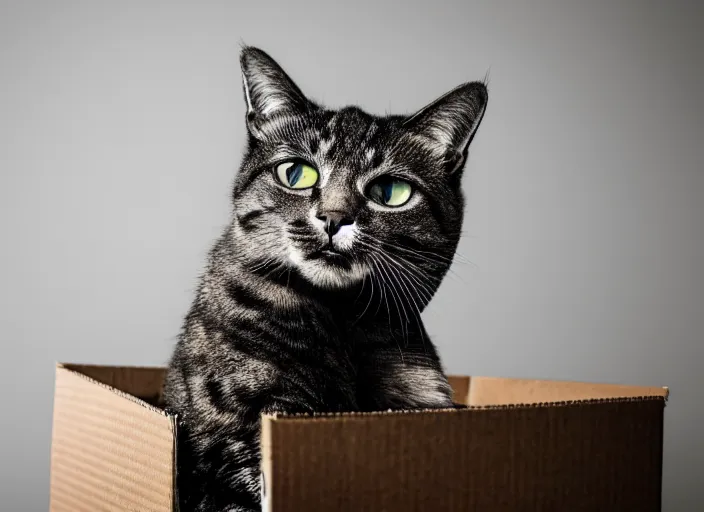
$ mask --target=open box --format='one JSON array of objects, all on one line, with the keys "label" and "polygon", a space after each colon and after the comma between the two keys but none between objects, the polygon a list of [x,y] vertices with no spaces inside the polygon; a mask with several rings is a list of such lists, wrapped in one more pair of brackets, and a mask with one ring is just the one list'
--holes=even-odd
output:
[{"label": "open box", "polygon": [[[582,511],[661,511],[663,417],[668,388],[456,376],[450,378],[457,402],[470,406],[466,409],[301,416],[272,415],[262,417],[262,466],[267,507],[271,511]],[[177,419],[159,408],[165,369],[58,364],[56,371],[51,467],[51,512],[139,511],[164,512],[177,510],[175,482]]]}]

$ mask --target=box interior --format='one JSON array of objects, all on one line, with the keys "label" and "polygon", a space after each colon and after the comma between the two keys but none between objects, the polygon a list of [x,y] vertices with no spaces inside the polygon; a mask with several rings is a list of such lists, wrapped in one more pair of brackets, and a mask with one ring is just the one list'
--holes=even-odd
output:
[{"label": "box interior", "polygon": [[[669,391],[667,387],[655,387],[545,380],[451,375],[448,378],[453,389],[455,402],[472,407],[546,404],[577,401],[646,397],[668,397]],[[91,365],[63,364],[59,366],[91,378],[97,381],[140,399],[148,404],[158,407],[163,407],[163,385],[166,369],[162,367],[126,367]]]}]

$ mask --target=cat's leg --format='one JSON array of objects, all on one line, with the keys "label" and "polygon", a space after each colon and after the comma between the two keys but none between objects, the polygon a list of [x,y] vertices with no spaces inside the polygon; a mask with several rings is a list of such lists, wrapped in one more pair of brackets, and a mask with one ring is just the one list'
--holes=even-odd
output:
[{"label": "cat's leg", "polygon": [[365,346],[358,356],[357,393],[360,406],[365,410],[437,408],[453,408],[452,390],[434,348],[428,340],[419,338],[408,340],[407,346],[389,342]]},{"label": "cat's leg", "polygon": [[[169,411],[179,417],[177,462],[178,470],[177,476],[180,508],[180,512],[220,512],[227,511],[252,512],[261,510],[260,467],[260,434],[262,413],[279,412],[308,412],[313,409],[310,390],[288,384],[273,364],[222,351],[213,353],[219,356],[212,361],[205,357],[190,359],[188,365],[173,365],[167,375],[166,399]],[[289,365],[289,372],[296,373]]]},{"label": "cat's leg", "polygon": [[226,429],[212,428],[200,429],[196,432],[191,432],[184,428],[179,434],[179,457],[188,457],[188,461],[179,461],[178,483],[180,496],[181,512],[216,512],[225,511],[251,512],[260,510],[258,486],[259,454],[257,449],[258,433],[252,428],[238,428],[230,426]]},{"label": "cat's leg", "polygon": [[[239,417],[225,423],[217,423],[211,418],[201,417],[197,429],[184,428],[180,435],[179,455],[187,458],[178,466],[191,471],[179,477],[179,489],[186,494],[181,498],[182,512],[252,512],[261,510],[260,436],[261,428],[261,414],[276,412],[311,412],[310,408],[299,406],[292,408],[291,404],[297,402],[296,397],[289,396],[280,398],[268,396],[262,407],[255,407],[250,403],[249,408],[236,411]],[[299,397],[298,403],[304,404],[304,397]]]}]

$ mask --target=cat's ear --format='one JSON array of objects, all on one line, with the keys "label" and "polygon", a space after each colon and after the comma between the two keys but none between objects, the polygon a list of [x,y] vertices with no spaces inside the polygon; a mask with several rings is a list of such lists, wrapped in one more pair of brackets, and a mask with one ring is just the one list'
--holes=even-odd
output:
[{"label": "cat's ear", "polygon": [[281,114],[290,114],[303,113],[311,108],[312,104],[278,64],[266,53],[258,48],[250,47],[244,47],[240,55],[240,61],[243,83],[243,87],[247,111],[247,127],[254,137],[260,137],[262,128],[266,122]]},{"label": "cat's ear", "polygon": [[467,156],[468,148],[482,120],[488,100],[488,92],[485,84],[480,82],[470,82],[457,87],[423,108],[404,122],[404,127],[413,133],[421,137],[436,150],[442,153],[448,172],[453,173],[463,168]]}]

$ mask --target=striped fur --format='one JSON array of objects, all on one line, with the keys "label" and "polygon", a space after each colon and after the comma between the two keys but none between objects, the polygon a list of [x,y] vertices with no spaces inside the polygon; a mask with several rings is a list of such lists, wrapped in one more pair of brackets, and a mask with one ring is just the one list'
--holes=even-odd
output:
[{"label": "striped fur", "polygon": [[[233,189],[233,215],[230,223],[213,247],[169,367],[165,391],[168,409],[180,416],[178,483],[182,512],[247,511],[260,510],[259,431],[261,413],[277,411],[294,412],[349,411],[452,406],[450,388],[433,345],[419,317],[437,289],[453,259],[462,226],[463,206],[460,179],[470,142],[482,118],[488,96],[483,83],[464,84],[412,116],[373,116],[354,106],[332,111],[309,101],[270,57],[255,48],[245,48],[241,55],[249,144]],[[389,174],[408,180],[416,188],[410,202],[394,210],[371,202],[364,191],[371,180]],[[320,179],[314,188],[301,191],[286,189],[277,182],[273,170],[278,162],[293,158],[303,159],[318,168]],[[344,211],[353,220],[330,239],[318,217],[320,211]],[[340,253],[340,257],[319,256],[318,251],[330,241]]]}]

